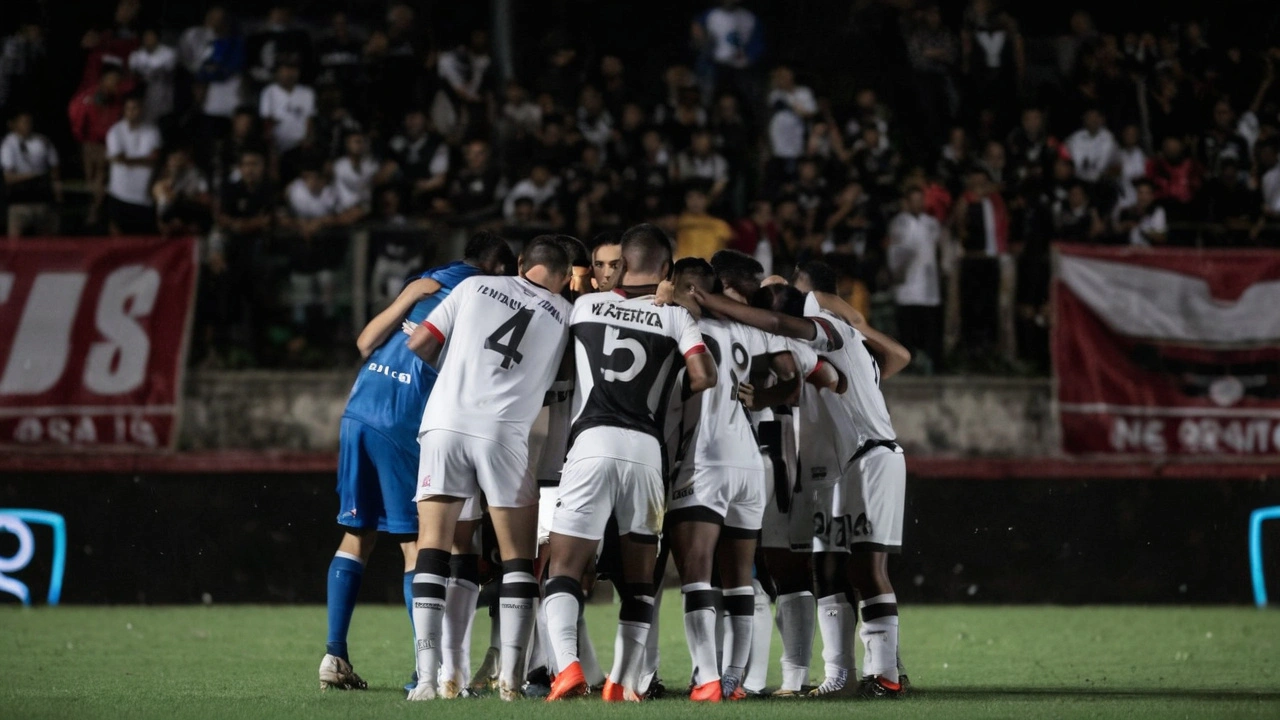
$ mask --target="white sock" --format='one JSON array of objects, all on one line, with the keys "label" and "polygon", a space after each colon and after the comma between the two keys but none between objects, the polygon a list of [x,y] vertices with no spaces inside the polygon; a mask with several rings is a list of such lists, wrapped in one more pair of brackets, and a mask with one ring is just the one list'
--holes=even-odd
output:
[{"label": "white sock", "polygon": [[817,623],[823,642],[822,656],[824,661],[824,671],[827,678],[837,677],[841,672],[850,673],[852,666],[852,660],[847,653],[849,639],[852,635],[851,605],[842,593],[817,599]]},{"label": "white sock", "polygon": [[871,676],[879,676],[895,684],[900,680],[897,661],[898,651],[899,618],[895,594],[889,593],[870,598],[860,603],[863,622],[860,632],[861,639],[864,647],[863,674]]},{"label": "white sock", "polygon": [[807,683],[816,621],[814,595],[808,591],[780,595],[777,601],[776,623],[782,639],[783,652],[781,660],[782,672],[782,689],[798,691]]},{"label": "white sock", "polygon": [[727,692],[732,693],[741,683],[752,648],[752,635],[754,619],[754,588],[749,585],[724,589],[723,594],[728,620],[728,626],[725,638],[722,684]]},{"label": "white sock", "polygon": [[858,644],[857,632],[858,628],[858,614],[855,602],[848,596],[844,596],[841,606],[844,622],[842,628],[843,636],[843,654],[847,661],[847,667],[851,677],[857,677],[857,661],[856,648]]},{"label": "white sock", "polygon": [[532,560],[527,560],[504,561],[503,583],[500,589],[499,607],[501,650],[501,659],[499,675],[499,686],[501,690],[518,691],[523,687],[525,679],[525,661],[535,619],[534,601],[538,595],[538,585],[532,573]]},{"label": "white sock", "polygon": [[456,578],[450,578],[446,591],[441,637],[441,680],[456,680],[464,687],[469,678],[470,670],[469,661],[468,632],[475,615],[476,602],[479,592],[478,586],[473,582]]},{"label": "white sock", "polygon": [[593,687],[598,687],[602,685],[605,677],[588,631],[584,614],[580,612],[577,622],[577,633],[579,657],[584,676],[588,684]]},{"label": "white sock", "polygon": [[660,589],[655,591],[654,600],[654,613],[646,643],[644,665],[636,690],[642,696],[648,692],[652,682],[657,675],[660,660],[659,645],[659,630],[660,608],[664,594]]},{"label": "white sock", "polygon": [[531,673],[540,668],[545,668],[550,672],[546,660],[547,653],[544,645],[545,641],[545,620],[541,608],[540,598],[535,598],[533,602],[534,606],[534,621],[533,630],[526,657],[526,664],[527,672]]},{"label": "white sock", "polygon": [[581,605],[581,586],[579,581],[565,576],[549,578],[545,587],[546,596],[543,601],[543,608],[546,616],[547,636],[555,668],[557,673],[579,660],[578,651],[577,622]]},{"label": "white sock", "polygon": [[[438,676],[441,660],[441,639],[444,614],[447,576],[443,574],[417,572],[413,579],[413,613],[416,654],[416,668],[420,684],[425,682],[438,689]],[[447,559],[443,567],[447,568]]]},{"label": "white sock", "polygon": [[754,598],[751,651],[743,684],[744,689],[754,693],[762,692],[766,687],[772,637],[772,620],[769,597],[758,580],[753,580]]},{"label": "white sock", "polygon": [[619,625],[616,633],[614,662],[610,677],[624,688],[639,694],[639,684],[643,675],[647,641],[653,617],[653,588],[651,583],[628,583],[621,590],[622,599],[619,615]]},{"label": "white sock", "polygon": [[682,585],[681,590],[684,600],[684,622],[687,641],[693,665],[693,681],[696,687],[719,679],[718,666],[716,655],[716,627],[719,623],[713,592],[709,583],[702,582]]},{"label": "white sock", "polygon": [[716,668],[723,668],[723,656],[725,636],[728,622],[724,608],[723,596],[723,592],[722,588],[716,587],[712,587],[712,591],[715,599],[715,608],[717,620],[715,624],[715,634]]}]

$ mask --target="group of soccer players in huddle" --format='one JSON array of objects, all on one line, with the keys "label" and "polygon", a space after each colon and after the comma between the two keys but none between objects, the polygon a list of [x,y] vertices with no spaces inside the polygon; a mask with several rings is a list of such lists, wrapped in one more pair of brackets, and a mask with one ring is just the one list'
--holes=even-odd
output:
[{"label": "group of soccer players in huddle", "polygon": [[[835,295],[834,274],[821,263],[803,266],[791,281],[763,277],[759,262],[734,250],[672,262],[671,244],[660,228],[639,225],[591,250],[568,236],[541,236],[527,243],[518,259],[502,238],[484,232],[470,239],[461,261],[423,272],[363,330],[357,342],[365,359],[342,418],[338,485],[344,536],[328,572],[329,638],[319,673],[322,688],[359,689],[367,686],[351,667],[346,640],[360,579],[380,531],[400,538],[405,563],[404,591],[415,638],[416,668],[408,699],[452,698],[493,689],[505,700],[540,694],[552,702],[598,691],[605,701],[636,701],[660,695],[657,611],[669,555],[680,577],[685,630],[693,665],[689,697],[698,702],[764,696],[772,628],[769,606],[772,597],[782,641],[782,686],[771,695],[901,697],[909,685],[898,656],[898,605],[887,575],[887,555],[901,549],[906,468],[878,384],[909,363],[910,354]],[[612,668],[602,672],[583,623],[583,605],[598,573],[610,577],[621,599]],[[484,566],[496,584],[490,649],[473,678],[469,650]],[[529,431],[546,405],[549,427],[539,462],[530,467]],[[815,624],[823,639],[824,680],[808,685]],[[862,675],[855,672],[855,633],[864,644]]]}]

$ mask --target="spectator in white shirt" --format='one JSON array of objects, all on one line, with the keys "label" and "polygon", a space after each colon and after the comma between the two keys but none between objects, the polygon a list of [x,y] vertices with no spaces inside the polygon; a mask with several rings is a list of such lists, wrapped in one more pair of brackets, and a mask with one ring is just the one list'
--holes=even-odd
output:
[{"label": "spectator in white shirt", "polygon": [[0,167],[3,171],[8,206],[7,231],[9,239],[21,237],[28,229],[40,234],[57,234],[60,219],[52,203],[62,203],[62,189],[57,151],[47,138],[33,131],[33,117],[30,112],[20,111],[10,122],[10,131],[0,143]]},{"label": "spectator in white shirt", "polygon": [[888,230],[887,262],[895,283],[894,292],[897,307],[898,339],[919,358],[918,351],[923,351],[935,371],[942,365],[942,314],[938,255],[942,239],[942,227],[935,218],[925,212],[924,191],[914,185],[904,194],[901,212],[891,221]]},{"label": "spectator in white shirt", "polygon": [[356,216],[367,214],[371,207],[373,188],[387,181],[395,173],[396,165],[392,162],[379,162],[369,153],[367,137],[361,132],[349,132],[344,143],[346,154],[335,162],[333,168],[333,184],[337,194],[338,212],[343,214],[352,213]]},{"label": "spectator in white shirt", "polygon": [[[302,145],[312,131],[312,121],[316,108],[316,97],[313,88],[299,84],[300,68],[294,60],[280,61],[276,71],[276,82],[263,89],[260,97],[259,114],[264,122],[264,131],[271,140],[278,156],[286,156]],[[292,173],[284,172],[281,177],[287,177]]]},{"label": "spectator in white shirt", "polygon": [[1120,144],[1116,151],[1115,160],[1119,167],[1119,193],[1117,205],[1123,207],[1133,205],[1136,201],[1136,190],[1133,182],[1146,177],[1147,157],[1140,144],[1140,132],[1138,126],[1130,124],[1122,130]]},{"label": "spectator in white shirt", "polygon": [[1084,127],[1069,136],[1066,141],[1067,150],[1075,166],[1077,178],[1087,183],[1096,183],[1115,160],[1117,146],[1114,136],[1105,126],[1105,118],[1099,109],[1091,108],[1084,113],[1083,118]]},{"label": "spectator in white shirt", "polygon": [[108,215],[109,231],[114,236],[129,234],[148,234],[155,231],[155,216],[151,191],[151,176],[162,144],[160,132],[154,125],[145,121],[142,101],[136,97],[129,97],[124,104],[123,119],[109,129],[106,140],[106,154],[110,165],[107,194],[109,203]]},{"label": "spectator in white shirt", "polygon": [[707,187],[710,202],[714,205],[728,185],[729,179],[728,163],[724,157],[713,151],[711,133],[703,128],[695,131],[691,137],[690,147],[678,154],[673,165],[673,181],[684,184],[699,183]]},{"label": "spectator in white shirt", "polygon": [[773,84],[767,102],[770,115],[768,130],[771,157],[767,174],[766,185],[775,188],[795,177],[798,161],[805,151],[808,120],[818,112],[817,103],[809,87],[796,86],[793,72],[789,67],[781,66],[773,71]]},{"label": "spectator in white shirt", "polygon": [[325,231],[349,222],[364,211],[358,206],[341,211],[337,189],[327,182],[323,172],[318,167],[303,167],[298,177],[286,189],[288,213],[281,224],[296,232],[290,243],[290,283],[293,321],[296,329],[306,331],[316,317],[332,318],[334,313],[334,277],[336,268],[342,263],[345,247],[340,236]]},{"label": "spectator in white shirt", "polygon": [[189,27],[181,34],[178,44],[178,54],[181,62],[188,72],[194,75],[199,72],[204,62],[207,45],[218,36],[225,20],[225,12],[221,6],[213,6],[206,11],[203,24]]},{"label": "spectator in white shirt", "polygon": [[550,172],[545,164],[536,164],[531,168],[529,177],[518,182],[506,196],[503,206],[504,218],[509,222],[515,221],[517,214],[517,202],[522,199],[530,199],[533,203],[533,213],[535,218],[553,227],[559,227],[564,223],[556,202],[560,183]]},{"label": "spectator in white shirt", "polygon": [[177,52],[171,47],[160,44],[158,32],[154,29],[146,29],[142,36],[142,46],[130,54],[128,61],[129,70],[145,82],[144,116],[148,122],[157,123],[174,110],[174,73],[177,62]]}]

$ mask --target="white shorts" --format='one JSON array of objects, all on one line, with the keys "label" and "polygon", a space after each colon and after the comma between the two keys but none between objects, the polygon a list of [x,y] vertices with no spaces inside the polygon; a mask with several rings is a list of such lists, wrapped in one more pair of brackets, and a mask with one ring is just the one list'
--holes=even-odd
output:
[{"label": "white shorts", "polygon": [[538,506],[537,541],[538,546],[548,543],[555,509],[559,499],[560,489],[558,485],[551,486],[538,486],[539,498]]},{"label": "white shorts", "polygon": [[537,486],[528,470],[527,454],[522,456],[496,441],[446,430],[434,429],[420,436],[419,479],[415,502],[431,496],[445,496],[476,499],[482,493],[488,506],[504,508],[529,507],[537,502]]},{"label": "white shorts", "polygon": [[[772,459],[765,455],[766,479],[766,491],[760,543],[761,548],[789,550],[793,552],[807,553],[813,550],[813,528],[812,493],[805,491],[794,482],[794,470],[788,470],[788,483],[780,487],[774,477],[774,465]],[[787,493],[789,498],[786,511],[780,509],[777,496],[779,489]]]},{"label": "white shorts", "polygon": [[878,551],[900,553],[905,499],[905,460],[902,454],[886,448],[875,448],[851,464],[838,484],[812,491],[813,507],[813,552]]},{"label": "white shorts", "polygon": [[[583,431],[575,440],[562,471],[558,499],[550,528],[555,533],[593,540],[601,540],[610,516],[616,517],[619,535],[637,534],[656,537],[660,535],[665,509],[665,494],[661,472],[661,450],[656,440],[645,433],[609,427],[598,427]],[[609,452],[611,456],[591,455],[599,452]]]},{"label": "white shorts", "polygon": [[687,465],[674,484],[667,506],[668,513],[703,508],[707,510],[704,518],[695,513],[681,513],[682,519],[715,521],[710,515],[717,516],[723,526],[753,533],[760,530],[764,511],[766,475],[763,468],[752,469],[727,466],[713,466],[694,469]]}]

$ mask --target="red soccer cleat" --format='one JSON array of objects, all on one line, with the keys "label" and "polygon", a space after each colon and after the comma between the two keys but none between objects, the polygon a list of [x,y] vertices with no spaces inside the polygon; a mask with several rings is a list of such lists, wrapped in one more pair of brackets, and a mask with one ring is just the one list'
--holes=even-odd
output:
[{"label": "red soccer cleat", "polygon": [[697,702],[720,702],[723,700],[720,679],[716,680],[699,685],[692,689],[690,695],[690,700]]},{"label": "red soccer cleat", "polygon": [[548,702],[583,696],[588,693],[588,687],[580,663],[576,661],[556,675],[552,683],[551,691],[546,698]]},{"label": "red soccer cleat", "polygon": [[624,701],[624,690],[622,686],[613,682],[611,678],[606,677],[602,690],[602,699],[606,702],[620,702]]}]

